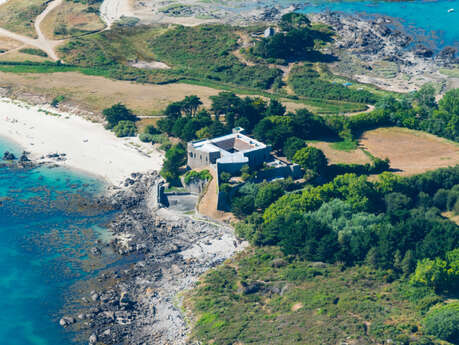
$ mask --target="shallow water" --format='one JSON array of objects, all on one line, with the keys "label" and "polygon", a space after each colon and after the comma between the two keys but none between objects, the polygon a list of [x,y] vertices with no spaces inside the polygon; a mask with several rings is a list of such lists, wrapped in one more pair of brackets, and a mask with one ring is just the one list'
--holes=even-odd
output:
[{"label": "shallow water", "polygon": [[[303,12],[317,12],[325,10],[340,11],[348,13],[359,13],[371,16],[375,14],[388,16],[398,18],[406,30],[411,33],[416,35],[420,41],[429,41],[433,48],[441,48],[448,45],[459,48],[459,0],[444,0],[430,1],[417,0],[413,1],[396,1],[392,2],[380,1],[332,1],[334,2],[322,1],[304,2]],[[456,10],[453,12],[447,12],[451,8]]]},{"label": "shallow water", "polygon": [[[72,335],[63,331],[58,324],[59,310],[64,303],[67,291],[76,281],[87,278],[91,273],[84,270],[88,266],[87,251],[96,238],[107,236],[102,226],[113,216],[108,212],[91,210],[83,205],[104,189],[102,182],[90,177],[61,168],[47,168],[43,167],[29,170],[16,170],[0,166],[0,295],[0,338],[5,345],[61,345],[70,344]],[[17,156],[21,152],[20,148],[0,138],[0,156],[5,150],[13,151]]]},{"label": "shallow water", "polygon": [[[325,0],[267,0],[243,1],[231,2],[235,7],[233,8],[238,11],[245,11],[262,7],[266,5],[271,6],[280,4],[286,7],[292,4],[301,5],[299,12],[312,13],[324,11],[328,10],[333,11],[339,11],[352,14],[358,13],[369,16],[380,15],[392,17],[401,23],[402,27],[410,33],[415,35],[419,41],[430,46],[435,49],[440,49],[446,46],[453,46],[459,49],[459,0],[424,0],[402,1],[389,1],[377,0],[373,1],[363,0],[347,0],[343,1]],[[455,9],[455,11],[449,13],[448,9]]]}]

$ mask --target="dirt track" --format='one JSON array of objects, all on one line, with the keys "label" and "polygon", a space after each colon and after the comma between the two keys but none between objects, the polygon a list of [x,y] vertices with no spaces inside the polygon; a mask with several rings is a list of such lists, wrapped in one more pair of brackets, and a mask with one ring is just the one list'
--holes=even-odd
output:
[{"label": "dirt track", "polygon": [[50,2],[46,9],[36,18],[34,25],[36,32],[38,36],[38,39],[34,39],[29,37],[12,32],[2,28],[0,28],[0,36],[7,37],[23,43],[25,45],[31,46],[42,50],[47,53],[50,58],[55,61],[59,59],[55,51],[56,46],[60,44],[63,41],[59,41],[51,40],[47,39],[41,30],[40,26],[45,17],[55,8],[61,4],[64,0],[55,0]]}]

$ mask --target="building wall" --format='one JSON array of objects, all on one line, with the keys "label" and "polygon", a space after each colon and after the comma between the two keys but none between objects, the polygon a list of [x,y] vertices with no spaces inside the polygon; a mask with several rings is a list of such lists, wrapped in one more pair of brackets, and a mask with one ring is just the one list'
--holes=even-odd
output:
[{"label": "building wall", "polygon": [[211,164],[215,164],[217,159],[221,157],[219,152],[205,152],[195,149],[191,143],[188,143],[187,148],[187,165],[192,169],[207,167],[211,165]]},{"label": "building wall", "polygon": [[249,163],[248,163],[250,167],[255,169],[263,166],[263,163],[267,161],[269,159],[270,155],[271,147],[268,146],[268,147],[244,153],[244,156],[248,158],[249,159]]}]

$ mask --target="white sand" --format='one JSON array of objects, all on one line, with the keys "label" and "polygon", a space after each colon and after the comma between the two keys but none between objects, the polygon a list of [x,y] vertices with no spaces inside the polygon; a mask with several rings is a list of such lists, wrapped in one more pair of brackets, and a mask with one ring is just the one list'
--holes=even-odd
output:
[{"label": "white sand", "polygon": [[[142,143],[138,138],[118,138],[112,133],[104,129],[101,124],[93,123],[75,115],[60,113],[50,107],[30,106],[26,104],[5,99],[0,99],[0,135],[17,143],[25,150],[31,153],[34,159],[52,153],[65,153],[67,160],[55,163],[72,168],[82,170],[86,172],[103,178],[110,183],[118,185],[133,172],[145,172],[151,170],[159,170],[162,165],[162,155],[149,144]],[[51,112],[47,114],[44,110]]]}]

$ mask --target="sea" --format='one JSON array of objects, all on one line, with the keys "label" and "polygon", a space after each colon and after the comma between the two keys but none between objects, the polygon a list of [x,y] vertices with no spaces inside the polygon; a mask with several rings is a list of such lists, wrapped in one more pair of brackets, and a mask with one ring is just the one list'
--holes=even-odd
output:
[{"label": "sea", "polygon": [[316,1],[304,2],[300,12],[311,13],[325,11],[336,11],[351,14],[359,14],[365,17],[373,17],[376,15],[381,15],[393,18],[400,27],[415,38],[416,42],[424,44],[437,51],[447,46],[451,46],[459,49],[459,0],[424,0],[402,1]]},{"label": "sea", "polygon": [[[88,206],[105,188],[104,182],[81,173],[62,168],[39,167],[32,169],[17,169],[0,165],[0,339],[0,343],[7,345],[55,345],[80,344],[74,338],[74,334],[64,331],[58,324],[62,307],[70,302],[72,286],[79,280],[90,278],[95,272],[94,267],[103,268],[104,264],[90,258],[89,250],[97,239],[106,240],[108,235],[104,226],[114,215],[112,211],[98,210]],[[21,148],[12,143],[0,138],[0,157],[6,151],[12,152],[17,156],[22,152]]]},{"label": "sea", "polygon": [[[67,304],[72,297],[72,286],[94,274],[94,267],[103,267],[104,263],[94,263],[88,251],[96,239],[106,239],[108,235],[105,226],[114,216],[113,212],[95,209],[86,206],[105,189],[104,182],[82,173],[62,168],[41,167],[32,169],[20,170],[1,165],[1,157],[6,150],[20,155],[22,148],[0,137],[0,340],[5,345],[55,345],[78,344],[72,333],[64,331],[58,324],[63,305]],[[327,10],[361,14],[365,16],[385,15],[395,18],[403,28],[438,49],[447,46],[459,47],[459,0],[448,0],[426,1],[415,0],[411,1],[319,1],[303,2],[302,12],[317,12]],[[258,0],[257,4],[273,4],[269,1]],[[276,2],[287,2],[291,0],[281,0]]]}]

